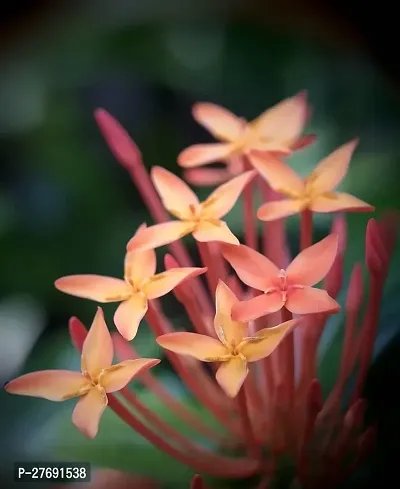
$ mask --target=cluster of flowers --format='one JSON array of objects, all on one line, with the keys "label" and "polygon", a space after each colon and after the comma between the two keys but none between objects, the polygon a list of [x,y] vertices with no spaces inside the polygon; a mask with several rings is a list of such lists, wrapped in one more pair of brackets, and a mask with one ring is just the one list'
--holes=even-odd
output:
[{"label": "cluster of flowers", "polygon": [[[375,427],[363,429],[364,400],[360,396],[372,353],[384,283],[394,245],[395,229],[391,219],[369,220],[366,232],[366,264],[370,274],[368,306],[362,323],[359,312],[363,301],[362,266],[355,263],[347,293],[345,338],[338,379],[328,398],[323,401],[317,375],[317,347],[327,319],[341,309],[335,298],[341,289],[343,261],[346,244],[346,225],[342,214],[334,220],[331,233],[319,242],[313,243],[313,214],[373,210],[370,205],[349,194],[335,191],[347,172],[357,140],[345,144],[323,159],[309,176],[303,180],[285,161],[292,153],[315,142],[315,136],[302,134],[310,112],[305,92],[297,94],[269,109],[250,123],[211,103],[196,103],[192,116],[221,142],[190,146],[178,156],[178,164],[185,169],[185,179],[196,185],[220,184],[202,203],[185,182],[164,168],[153,167],[149,176],[138,149],[123,128],[104,109],[95,112],[97,122],[113,154],[129,172],[157,225],[141,225],[127,245],[123,280],[99,275],[73,275],[58,279],[54,284],[59,291],[100,303],[119,302],[113,319],[119,333],[109,334],[100,306],[88,332],[77,318],[70,319],[71,340],[81,353],[81,372],[51,370],[29,373],[7,383],[5,389],[10,393],[58,401],[79,397],[71,419],[81,432],[92,439],[97,434],[101,415],[107,406],[155,446],[199,472],[219,478],[240,479],[257,476],[257,488],[268,488],[282,454],[288,454],[294,462],[296,481],[305,487],[334,484],[355,468],[371,445]],[[183,383],[214,416],[229,435],[222,435],[179,402],[149,370],[159,363],[158,359],[139,358],[131,344],[144,317]],[[170,426],[148,408],[126,386],[135,377],[152,390],[180,419],[221,448],[218,452],[206,449]],[[183,306],[195,332],[176,331],[163,312],[159,298],[172,291]],[[289,257],[284,217],[300,214],[299,254],[291,261]],[[243,245],[223,219],[242,196],[243,207]],[[195,267],[182,239],[189,234],[195,239],[204,268]],[[351,400],[344,413],[340,398],[353,370],[358,369]],[[168,245],[172,253],[165,256],[165,272],[156,273],[156,248]],[[254,209],[254,196],[258,192],[264,200],[256,215],[263,223],[261,241]],[[192,487],[203,488],[201,477],[194,477]],[[223,169],[205,166],[215,162],[223,162]],[[209,362],[215,381],[202,362]],[[113,365],[114,350],[121,362]],[[314,287],[324,279],[323,288]]]}]

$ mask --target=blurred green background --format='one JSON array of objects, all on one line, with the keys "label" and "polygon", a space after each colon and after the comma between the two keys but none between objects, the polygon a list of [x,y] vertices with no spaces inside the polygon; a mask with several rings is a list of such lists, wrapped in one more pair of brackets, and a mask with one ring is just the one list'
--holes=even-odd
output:
[{"label": "blurred green background", "polygon": [[[400,103],[397,91],[370,57],[370,52],[347,40],[349,28],[339,22],[336,27],[310,17],[309,28],[296,28],[296,11],[287,24],[252,21],[235,9],[235,3],[156,2],[102,1],[91,0],[72,8],[40,8],[33,22],[12,24],[2,52],[0,79],[0,382],[36,368],[78,367],[79,358],[70,345],[67,330],[68,317],[76,315],[89,326],[95,311],[95,304],[61,294],[52,287],[55,279],[66,274],[93,273],[121,276],[125,244],[142,221],[151,222],[128,175],[116,164],[95,124],[92,110],[102,106],[121,121],[141,148],[147,166],[160,165],[180,174],[175,159],[180,150],[193,143],[210,141],[210,136],[191,119],[190,109],[195,100],[216,102],[249,119],[282,99],[306,88],[314,111],[308,130],[319,135],[317,144],[294,157],[293,164],[301,173],[307,173],[319,160],[341,144],[359,135],[361,142],[342,188],[375,205],[378,215],[388,209],[399,208],[400,145],[398,136]],[[12,461],[57,456],[67,458],[76,455],[85,460],[140,473],[153,474],[155,464],[174,486],[189,479],[190,470],[176,466],[172,471],[170,461],[123,427],[111,414],[104,418],[99,439],[89,444],[70,428],[71,403],[58,404],[7,395],[0,391],[0,487],[7,483]],[[398,300],[400,259],[397,252],[387,286],[376,350],[383,359],[373,373],[369,388],[375,415],[387,420],[396,405],[390,385],[383,391],[385,378],[399,376],[398,362],[388,360],[387,352],[398,358],[399,305]],[[333,324],[325,334],[321,347],[323,378],[327,385],[333,380],[342,330]],[[353,260],[363,260],[366,215],[349,218],[350,233],[346,283]],[[161,355],[144,324],[135,343],[141,355]],[[390,445],[400,434],[398,421],[387,428],[393,438],[381,442],[377,465],[391,456]],[[172,296],[164,302],[170,317],[183,324],[185,320]],[[240,206],[227,217],[232,229],[241,236]],[[172,389],[183,391],[171,375],[167,365],[157,369]],[[318,231],[322,234],[330,227],[329,219],[317,219]],[[291,240],[296,243],[296,219],[290,226]],[[162,412],[148,393],[143,393],[151,406]],[[114,309],[105,307],[110,325]],[[320,35],[326,25],[327,36]]]}]

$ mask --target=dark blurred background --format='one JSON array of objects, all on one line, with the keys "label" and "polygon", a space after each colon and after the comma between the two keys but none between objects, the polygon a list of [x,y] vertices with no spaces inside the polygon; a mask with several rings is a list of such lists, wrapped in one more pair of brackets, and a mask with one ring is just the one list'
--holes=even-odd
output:
[{"label": "dark blurred background", "polygon": [[[361,6],[354,2],[280,0],[276,1],[114,0],[87,0],[78,2],[9,2],[0,7],[0,383],[29,370],[77,367],[80,362],[70,345],[66,327],[69,316],[76,315],[89,325],[95,310],[95,304],[66,296],[54,290],[53,281],[60,276],[77,273],[95,273],[121,276],[124,247],[139,223],[150,220],[128,175],[113,160],[93,120],[93,109],[103,107],[119,119],[139,144],[148,167],[158,163],[180,174],[175,160],[179,151],[190,144],[210,140],[209,135],[195,124],[190,115],[191,104],[200,100],[216,102],[249,119],[282,99],[307,88],[314,113],[309,130],[318,134],[318,144],[295,156],[294,166],[304,174],[338,145],[359,135],[361,142],[343,187],[377,207],[377,215],[399,206],[399,68],[394,8],[386,0]],[[167,483],[176,484],[188,480],[190,472],[177,466],[172,471],[170,461],[118,424],[112,415],[106,417],[99,438],[89,444],[70,428],[71,403],[58,404],[9,396],[0,391],[0,487],[7,483],[13,460],[79,456],[100,464],[151,475],[156,463],[160,473],[169,472]],[[365,391],[371,402],[370,417],[382,422],[374,460],[350,487],[364,487],[397,470],[395,463],[400,433],[397,394],[399,374],[399,275],[400,257],[396,254],[386,289],[375,362]],[[339,323],[328,330],[321,345],[321,375],[327,389],[334,375],[343,334]],[[353,260],[363,260],[366,216],[350,216],[347,279]],[[142,356],[160,354],[145,326],[135,343]],[[234,209],[228,219],[233,231],[241,235],[240,211]],[[165,305],[175,321],[185,321],[172,298]],[[181,389],[166,367],[160,370],[171,389]],[[329,228],[329,218],[316,221],[321,233]],[[162,415],[162,409],[147,393],[149,404]],[[290,224],[291,237],[296,236],[295,223]],[[111,319],[113,308],[106,307],[107,316]]]}]

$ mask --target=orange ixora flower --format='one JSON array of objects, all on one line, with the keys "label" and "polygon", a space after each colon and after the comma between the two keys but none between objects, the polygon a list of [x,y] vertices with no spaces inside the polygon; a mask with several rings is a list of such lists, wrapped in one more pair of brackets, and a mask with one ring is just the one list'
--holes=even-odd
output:
[{"label": "orange ixora flower", "polygon": [[241,280],[249,286],[262,291],[264,293],[249,300],[243,301],[233,306],[232,314],[234,319],[240,321],[249,321],[277,311],[284,307],[295,314],[308,314],[324,312],[337,312],[340,308],[339,304],[323,290],[312,287],[323,279],[327,274],[332,266],[336,256],[338,247],[338,238],[337,234],[332,234],[301,252],[291,263],[286,270],[280,270],[272,261],[249,247],[243,245],[234,247],[225,245],[223,249],[223,255],[235,270]]},{"label": "orange ixora flower", "polygon": [[284,100],[266,111],[257,118],[250,122],[238,117],[223,107],[210,103],[198,103],[194,105],[192,112],[195,120],[213,134],[222,143],[198,144],[191,146],[180,153],[178,160],[179,165],[186,168],[199,166],[217,161],[230,159],[235,156],[248,154],[252,150],[256,150],[286,154],[290,154],[294,148],[304,146],[301,142],[301,135],[307,120],[308,111],[305,91]]},{"label": "orange ixora flower", "polygon": [[200,202],[195,194],[183,180],[161,167],[153,167],[151,175],[153,182],[160,196],[164,206],[168,212],[180,220],[153,225],[138,231],[128,244],[128,250],[135,250],[140,251],[165,245],[173,242],[191,233],[196,240],[200,242],[218,241],[238,245],[239,241],[230,230],[225,222],[221,220],[233,207],[247,183],[255,176],[256,172],[252,170],[234,178],[215,189],[205,201]]},{"label": "orange ixora flower", "polygon": [[282,340],[296,325],[296,320],[291,320],[274,327],[260,330],[252,337],[246,337],[247,324],[232,320],[231,315],[232,308],[239,303],[237,298],[224,282],[220,280],[216,292],[216,314],[214,320],[214,326],[218,339],[201,334],[186,332],[179,332],[162,335],[157,338],[158,344],[162,347],[179,354],[188,355],[205,362],[222,362],[216,373],[216,380],[229,397],[236,397],[248,373],[248,363],[263,359],[272,353]]},{"label": "orange ixora flower", "polygon": [[91,327],[83,345],[81,360],[81,372],[77,372],[65,370],[45,370],[26,374],[7,383],[5,387],[6,391],[13,394],[43,398],[53,401],[62,401],[76,397],[80,398],[73,412],[72,421],[85,436],[92,438],[96,436],[101,416],[108,403],[107,394],[121,390],[139,373],[158,364],[161,360],[155,359],[141,359],[129,360],[113,365],[113,343],[104,318],[102,309],[98,308]]},{"label": "orange ixora flower", "polygon": [[323,213],[342,211],[371,211],[375,208],[350,194],[334,191],[347,173],[350,161],[359,140],[354,140],[341,146],[320,162],[314,171],[304,180],[289,166],[277,158],[270,157],[266,160],[265,155],[253,153],[251,157],[253,165],[274,190],[288,197],[288,199],[264,203],[258,210],[257,217],[264,221],[270,221],[299,213],[307,209],[314,212]]},{"label": "orange ixora flower", "polygon": [[205,272],[206,268],[189,267],[175,268],[156,274],[156,254],[153,249],[141,252],[132,251],[126,253],[125,262],[124,280],[98,275],[73,275],[60,278],[54,283],[57,289],[65,293],[103,303],[112,302],[121,302],[114,315],[114,321],[117,328],[123,337],[129,341],[136,336],[140,322],[148,310],[148,300],[155,299],[167,294],[176,286],[186,279],[196,276]]}]

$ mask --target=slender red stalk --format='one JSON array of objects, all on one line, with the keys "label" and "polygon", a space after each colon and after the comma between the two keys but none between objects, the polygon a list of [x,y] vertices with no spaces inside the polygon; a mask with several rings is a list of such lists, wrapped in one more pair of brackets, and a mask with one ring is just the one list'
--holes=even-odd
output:
[{"label": "slender red stalk", "polygon": [[306,209],[301,212],[300,219],[301,217],[300,230],[300,249],[303,250],[311,246],[313,242],[313,215],[311,210]]},{"label": "slender red stalk", "polygon": [[256,459],[260,458],[261,454],[260,447],[258,443],[254,434],[251,421],[249,415],[248,409],[248,405],[246,395],[245,385],[243,385],[239,392],[237,396],[237,402],[240,416],[243,428],[244,437],[246,441],[247,448],[249,456]]},{"label": "slender red stalk", "polygon": [[247,478],[254,474],[258,469],[258,462],[250,459],[240,458],[232,458],[226,457],[213,453],[208,454],[204,451],[196,450],[192,449],[191,453],[181,451],[173,446],[146,426],[135,417],[113,394],[108,395],[108,406],[126,423],[135,431],[145,438],[153,445],[180,462],[185,464],[197,471],[206,472],[216,477],[237,478]]},{"label": "slender red stalk", "polygon": [[207,267],[206,276],[210,293],[214,298],[216,289],[218,284],[219,278],[222,278],[220,274],[219,275],[218,264],[215,260],[216,257],[212,255],[211,250],[207,242],[197,242],[197,245],[202,262],[204,267]]},{"label": "slender red stalk", "polygon": [[[288,406],[292,405],[294,398],[294,384],[295,362],[294,335],[291,331],[282,342],[280,347],[281,355],[281,364],[282,372],[285,372],[284,380],[285,386],[285,396],[287,400]],[[281,312],[282,316],[282,322],[290,321],[293,317],[291,312],[284,307]]]},{"label": "slender red stalk", "polygon": [[[179,419],[184,421],[193,429],[204,436],[219,443],[221,442],[221,436],[207,425],[204,422],[198,415],[186,408],[185,404],[179,401],[166,390],[161,382],[152,374],[150,370],[145,370],[138,378],[141,382],[159,398]],[[114,347],[118,357],[121,361],[126,360],[140,358],[131,344],[125,340],[118,334],[112,334]]]},{"label": "slender red stalk", "polygon": [[[254,214],[254,195],[256,187],[255,182],[251,181],[245,188],[243,192],[243,215],[244,237],[244,241],[247,246],[255,250],[259,249],[258,248],[257,229],[257,221]],[[247,156],[243,156],[243,160],[244,166],[245,171],[252,169],[252,165],[249,161]]]},{"label": "slender red stalk", "polygon": [[207,488],[202,479],[200,475],[196,474],[192,479],[190,487],[190,489],[207,489]]}]

